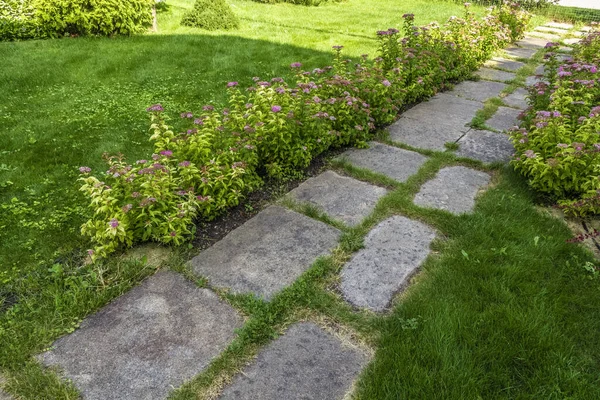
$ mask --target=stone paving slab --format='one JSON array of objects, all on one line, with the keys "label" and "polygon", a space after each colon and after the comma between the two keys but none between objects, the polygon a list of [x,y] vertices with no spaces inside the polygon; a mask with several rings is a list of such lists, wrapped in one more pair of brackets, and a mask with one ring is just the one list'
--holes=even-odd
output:
[{"label": "stone paving slab", "polygon": [[313,323],[303,322],[291,326],[285,334],[268,345],[260,351],[255,362],[234,378],[233,382],[226,387],[219,398],[225,400],[342,400],[350,390],[353,382],[369,358],[356,349],[344,345],[337,339]]},{"label": "stone paving slab", "polygon": [[[486,62],[484,65],[490,67],[499,68],[511,71],[516,71],[524,66],[526,64],[521,62],[503,58],[499,57],[494,57]],[[514,73],[513,76],[514,79]]]},{"label": "stone paving slab", "polygon": [[486,173],[461,166],[442,168],[438,173],[435,178],[425,183],[415,197],[414,203],[419,206],[444,210],[456,214],[460,214],[472,211],[475,204],[475,198],[479,190],[488,184],[490,180],[490,176]]},{"label": "stone paving slab", "polygon": [[564,30],[552,27],[544,26],[539,26],[534,29],[535,32],[541,32],[559,35],[567,34],[566,33]]},{"label": "stone paving slab", "polygon": [[456,155],[481,161],[485,163],[500,162],[505,162],[509,161],[515,150],[508,136],[503,134],[496,133],[484,130],[470,130],[464,137],[459,140],[459,150],[457,150]]},{"label": "stone paving slab", "polygon": [[579,43],[581,39],[577,38],[566,38],[568,39],[563,39],[562,42],[567,45],[573,45]]},{"label": "stone paving slab", "polygon": [[512,47],[504,49],[504,53],[508,56],[516,58],[522,58],[527,59],[533,56],[537,51],[537,49],[521,47]]},{"label": "stone paving slab", "polygon": [[512,108],[500,106],[494,115],[484,123],[488,126],[498,131],[507,131],[519,123],[517,118],[522,111]]},{"label": "stone paving slab", "polygon": [[230,288],[233,293],[253,293],[268,300],[276,293],[296,280],[320,256],[327,255],[337,244],[340,231],[326,224],[279,206],[270,206],[230,233],[224,238],[191,260],[194,273],[208,277],[211,283],[216,286]]},{"label": "stone paving slab", "polygon": [[517,45],[517,46],[530,49],[534,49],[536,50],[542,48],[544,48],[548,41],[547,39],[540,38],[528,36],[526,36],[526,37],[514,43]]},{"label": "stone paving slab", "polygon": [[375,142],[371,142],[368,149],[351,149],[342,154],[341,158],[346,160],[355,166],[383,174],[399,182],[404,182],[411,176],[417,173],[421,166],[427,161],[428,158],[418,153]]},{"label": "stone paving slab", "polygon": [[[503,89],[507,87],[507,85],[503,83],[483,80],[478,82],[470,81],[464,81],[455,86],[454,90],[449,93],[471,100],[483,102],[490,98],[498,96]],[[472,116],[474,116],[473,112]]]},{"label": "stone paving slab", "polygon": [[568,30],[573,29],[574,26],[572,24],[555,22],[549,22],[545,24],[545,26],[553,28],[563,29],[564,30]]},{"label": "stone paving slab", "polygon": [[234,329],[242,327],[243,321],[233,308],[220,300],[216,294],[209,290],[200,288],[177,273],[162,270],[85,320],[78,330],[57,340],[52,349],[39,357],[46,366],[59,366],[81,392],[85,399],[111,400],[124,399],[165,399],[171,390],[202,371],[234,338]]},{"label": "stone paving slab", "polygon": [[6,382],[5,383],[5,379],[0,373],[0,400],[14,400],[12,399],[14,398],[4,391],[2,389]]},{"label": "stone paving slab", "polygon": [[474,73],[482,79],[486,80],[497,81],[503,82],[513,80],[516,76],[514,73],[503,71],[496,69],[483,67]]},{"label": "stone paving slab", "polygon": [[380,198],[387,194],[387,190],[349,177],[341,176],[332,171],[325,171],[324,173],[309,179],[290,192],[289,196],[296,201],[309,203],[318,207],[331,217],[341,221],[350,226],[357,225],[373,211]]},{"label": "stone paving slab", "polygon": [[571,53],[573,52],[573,48],[572,47],[560,46],[559,46],[557,50],[558,52],[565,53]]},{"label": "stone paving slab", "polygon": [[470,129],[465,125],[470,123],[477,110],[482,109],[482,103],[455,96],[450,92],[438,94],[426,102],[421,103],[403,113],[402,117],[388,128],[392,141],[403,143],[418,148],[442,151],[446,150],[444,144],[448,142],[454,143]]},{"label": "stone paving slab", "polygon": [[504,103],[508,105],[522,110],[528,107],[528,102],[527,104],[526,98],[529,92],[524,88],[517,88],[515,91],[503,98]]},{"label": "stone paving slab", "polygon": [[429,246],[436,235],[433,229],[422,223],[400,216],[394,216],[378,224],[367,236],[365,240],[365,248],[356,253],[343,269],[341,275],[341,287],[344,297],[352,304],[358,307],[363,307],[375,311],[384,311],[398,291],[407,286],[410,278],[426,258],[430,252]]},{"label": "stone paving slab", "polygon": [[525,81],[525,86],[527,87],[532,86],[541,80],[541,79],[534,75],[535,76],[528,76]]},{"label": "stone paving slab", "polygon": [[528,33],[532,36],[537,37],[545,39],[549,41],[556,41],[560,39],[562,35],[558,34],[556,34],[546,33],[537,31],[533,31]]}]

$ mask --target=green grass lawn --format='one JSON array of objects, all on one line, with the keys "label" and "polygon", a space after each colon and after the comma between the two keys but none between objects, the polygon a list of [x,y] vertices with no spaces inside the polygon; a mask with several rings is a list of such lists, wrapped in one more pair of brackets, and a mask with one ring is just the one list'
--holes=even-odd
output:
[{"label": "green grass lawn", "polygon": [[[419,186],[443,166],[461,162],[449,154],[427,153],[432,158],[417,175],[403,185],[340,164],[335,167],[360,179],[387,185],[391,190],[364,225],[346,231],[334,256],[320,260],[298,281],[268,304],[245,296],[221,295],[249,318],[233,344],[205,372],[172,394],[175,399],[192,399],[209,393],[287,325],[305,317],[322,319],[348,330],[352,335],[377,350],[374,360],[357,383],[357,397],[364,399],[600,399],[600,308],[600,278],[585,268],[593,259],[584,249],[564,242],[572,235],[563,223],[535,209],[535,197],[516,173],[495,167],[495,185],[481,198],[473,215],[455,217],[443,212],[424,210],[410,203]],[[302,61],[308,69],[331,63],[330,46],[341,43],[350,57],[376,51],[375,30],[399,26],[402,13],[415,13],[418,25],[462,13],[462,6],[425,0],[352,0],[311,8],[283,4],[269,5],[239,0],[230,2],[243,23],[239,31],[210,33],[177,26],[182,13],[193,5],[192,0],[169,0],[170,10],[159,15],[160,32],[131,38],[81,38],[0,44],[0,203],[0,352],[0,369],[8,379],[8,390],[26,399],[77,399],[76,389],[31,359],[61,335],[74,330],[82,319],[155,271],[157,267],[116,257],[95,266],[81,266],[79,254],[88,247],[77,231],[87,213],[84,200],[78,193],[77,168],[83,164],[101,171],[103,152],[121,152],[132,158],[149,155],[146,106],[160,101],[174,118],[180,111],[197,111],[205,103],[223,101],[224,84],[232,79],[248,84],[253,76],[288,76],[290,62]],[[387,216],[398,213],[430,223],[442,236],[414,285],[400,300],[389,317],[352,310],[333,290],[343,261],[359,248],[366,231]],[[188,255],[179,248],[167,255],[160,266],[189,274],[184,264]],[[4,310],[2,300],[17,305]]]}]

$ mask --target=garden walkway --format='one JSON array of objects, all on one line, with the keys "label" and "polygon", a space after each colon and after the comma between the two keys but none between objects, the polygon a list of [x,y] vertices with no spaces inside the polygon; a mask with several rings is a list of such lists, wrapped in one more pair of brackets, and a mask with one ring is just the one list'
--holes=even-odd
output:
[{"label": "garden walkway", "polygon": [[[59,339],[40,359],[46,366],[57,366],[72,381],[86,399],[162,399],[185,381],[200,373],[229,345],[244,322],[242,315],[209,288],[200,288],[179,274],[171,271],[161,271],[85,320],[75,332]],[[233,293],[254,294],[268,301],[302,275],[318,257],[328,255],[338,244],[341,224],[355,226],[371,213],[388,190],[329,170],[308,180],[288,194],[288,200],[316,205],[339,224],[330,225],[280,205],[271,205],[190,262],[193,273],[207,278],[211,288],[227,288]],[[428,158],[415,149],[442,151],[455,148],[458,155],[485,163],[506,162],[512,155],[512,146],[504,131],[517,124],[517,116],[525,106],[526,89],[520,88],[509,94],[502,93],[504,105],[485,123],[489,131],[467,127],[487,99],[499,96],[526,60],[550,40],[558,40],[571,27],[561,24],[548,24],[507,50],[503,57],[491,60],[478,73],[482,80],[462,82],[452,91],[441,93],[407,111],[389,129],[389,143],[373,142],[368,149],[352,149],[340,156],[349,163],[403,183],[418,171]],[[281,336],[260,350],[257,357],[225,386],[219,399],[342,399],[351,389],[353,382],[369,361],[369,356],[360,347],[339,339],[315,322],[307,321],[294,324]],[[409,284],[412,276],[427,257],[437,231],[423,223],[403,216],[394,216],[376,225],[367,236],[363,247],[346,264],[341,273],[339,291],[348,302],[357,307],[385,313],[395,295]],[[456,215],[472,211],[478,194],[491,182],[489,173],[463,166],[453,166],[440,169],[436,176],[422,186],[413,203],[421,207],[445,210]]]}]

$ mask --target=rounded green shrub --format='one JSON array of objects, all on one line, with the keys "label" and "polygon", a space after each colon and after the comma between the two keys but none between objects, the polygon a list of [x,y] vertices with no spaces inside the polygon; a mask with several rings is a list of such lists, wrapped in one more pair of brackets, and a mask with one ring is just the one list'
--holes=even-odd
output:
[{"label": "rounded green shrub", "polygon": [[207,30],[234,29],[239,27],[239,20],[225,0],[195,0],[194,8],[185,14],[182,19],[181,24],[187,26],[201,28]]}]

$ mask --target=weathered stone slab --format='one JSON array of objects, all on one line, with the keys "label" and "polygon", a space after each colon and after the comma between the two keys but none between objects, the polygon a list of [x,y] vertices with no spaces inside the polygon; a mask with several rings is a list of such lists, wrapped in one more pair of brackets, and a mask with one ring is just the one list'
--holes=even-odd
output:
[{"label": "weathered stone slab", "polygon": [[528,94],[527,90],[523,88],[517,88],[515,91],[503,98],[504,103],[509,106],[514,107],[520,109],[524,109],[528,107],[528,104],[526,98]]},{"label": "weathered stone slab", "polygon": [[486,173],[461,166],[442,168],[435,178],[425,183],[415,197],[414,203],[419,206],[439,209],[448,211],[455,214],[467,213],[473,209],[475,202],[475,198],[479,190],[490,182],[490,176]]},{"label": "weathered stone slab", "polygon": [[568,39],[563,39],[562,42],[567,45],[573,45],[579,43],[581,39],[577,38],[566,38]]},{"label": "weathered stone slab", "polygon": [[392,299],[395,293],[407,285],[410,278],[428,255],[430,251],[429,246],[436,235],[433,229],[422,223],[400,216],[394,216],[378,224],[367,236],[365,240],[365,248],[361,250],[347,263],[341,274],[341,287],[344,297],[353,305],[370,309],[374,311],[384,311]]},{"label": "weathered stone slab", "polygon": [[230,306],[220,300],[216,294],[207,289],[201,289],[177,273],[164,271],[151,277],[95,314],[85,319],[78,330],[57,340],[52,349],[39,357],[45,365],[60,366],[66,376],[73,381],[85,399],[111,400],[124,399],[165,399],[171,390],[202,371],[234,338],[234,329],[241,327],[243,320]]},{"label": "weathered stone slab", "polygon": [[491,68],[482,67],[474,73],[482,79],[487,80],[504,82],[509,81],[514,79],[516,75],[512,73]]},{"label": "weathered stone slab", "polygon": [[534,32],[539,32],[557,35],[562,35],[567,33],[563,30],[552,27],[544,26],[539,26],[534,29]]},{"label": "weathered stone slab", "polygon": [[260,297],[268,299],[285,287],[291,284],[320,256],[327,255],[332,248],[336,246],[340,231],[326,224],[303,215],[278,206],[270,206],[230,233],[226,237],[191,260],[194,273],[208,277],[212,285],[229,288],[235,293],[253,293]]},{"label": "weathered stone slab", "polygon": [[387,194],[387,190],[349,177],[341,176],[332,171],[326,171],[316,177],[309,179],[290,192],[289,196],[297,201],[310,203],[317,206],[332,218],[337,219],[350,226],[358,224],[373,211],[379,199]]},{"label": "weathered stone slab", "polygon": [[537,50],[533,48],[517,47],[511,47],[505,49],[504,52],[506,55],[511,57],[516,58],[528,59],[534,55],[537,51]]},{"label": "weathered stone slab", "polygon": [[499,94],[507,85],[503,83],[482,80],[477,82],[471,81],[465,81],[455,86],[454,90],[451,93],[467,99],[483,102],[490,98],[498,96]]},{"label": "weathered stone slab", "polygon": [[470,130],[464,137],[460,139],[458,143],[460,147],[456,154],[461,157],[465,157],[481,161],[485,163],[500,162],[507,162],[514,153],[514,147],[509,139],[506,135],[483,130]]},{"label": "weathered stone slab", "polygon": [[535,76],[535,75],[533,76],[528,76],[525,81],[525,86],[529,87],[534,85],[542,80],[541,77]]},{"label": "weathered stone slab", "polygon": [[404,182],[411,176],[417,173],[420,167],[427,161],[427,157],[415,152],[405,150],[375,142],[371,142],[368,149],[351,149],[342,154],[341,158],[346,160],[356,166],[380,173],[400,182]]},{"label": "weathered stone slab", "polygon": [[314,399],[341,400],[351,388],[352,383],[368,361],[368,357],[356,349],[343,345],[339,340],[312,323],[305,322],[292,325],[285,334],[260,351],[255,362],[234,378],[233,382],[225,388],[220,398],[224,400],[303,400]]},{"label": "weathered stone slab", "polygon": [[545,72],[545,66],[544,64],[540,64],[536,69],[534,72],[535,75],[543,75]]},{"label": "weathered stone slab", "polygon": [[554,34],[541,32],[537,31],[533,31],[529,33],[531,36],[545,39],[549,41],[556,41],[560,39],[561,35]]},{"label": "weathered stone slab", "polygon": [[492,117],[485,122],[486,125],[498,131],[507,131],[513,127],[513,126],[518,125],[518,120],[517,118],[522,111],[513,108],[505,107],[500,106]]},{"label": "weathered stone slab", "polygon": [[526,36],[526,37],[519,41],[515,42],[516,45],[524,48],[535,49],[543,48],[548,43],[547,39],[538,38],[534,37]]},{"label": "weathered stone slab", "polygon": [[0,373],[0,400],[14,400],[13,397],[4,391],[2,389],[5,384],[5,379]]},{"label": "weathered stone slab", "polygon": [[545,26],[553,28],[556,28],[564,30],[568,30],[573,29],[574,26],[572,24],[555,22],[549,22],[545,24]]},{"label": "weathered stone slab", "polygon": [[565,53],[571,53],[573,52],[573,48],[572,47],[560,46],[559,46],[557,50],[558,52]]},{"label": "weathered stone slab", "polygon": [[581,32],[583,32],[588,33],[593,31],[594,29],[592,27],[588,26],[583,26],[578,30]]},{"label": "weathered stone slab", "polygon": [[470,123],[477,110],[483,107],[480,102],[469,100],[455,96],[450,92],[438,94],[428,101],[419,104],[405,112],[402,117],[388,128],[392,140],[398,142],[407,144],[417,148],[445,151],[444,144],[448,142],[454,143],[470,129],[465,125]]},{"label": "weathered stone slab", "polygon": [[[499,68],[506,70],[512,71],[516,71],[525,65],[524,63],[517,61],[507,59],[498,57],[494,57],[486,62],[485,65],[490,67]],[[514,73],[513,76],[514,79]]]}]

